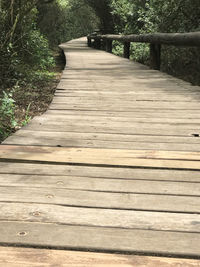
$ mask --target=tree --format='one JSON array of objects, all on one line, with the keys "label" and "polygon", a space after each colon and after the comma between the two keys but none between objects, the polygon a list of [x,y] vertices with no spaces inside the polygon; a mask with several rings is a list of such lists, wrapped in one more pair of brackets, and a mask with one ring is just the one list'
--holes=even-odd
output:
[{"label": "tree", "polygon": [[100,20],[100,29],[102,33],[113,33],[114,31],[114,23],[112,14],[112,10],[110,4],[111,4],[111,0],[84,0],[86,4],[87,4],[93,8],[96,14]]},{"label": "tree", "polygon": [[48,5],[40,5],[38,8],[39,12],[38,17],[38,25],[42,33],[47,37],[50,42],[51,46],[56,46],[61,43],[76,38],[84,36],[93,31],[98,25],[99,21],[95,14],[93,9],[88,5],[85,4],[85,0],[68,0],[67,2],[61,1],[57,1],[52,3]]}]

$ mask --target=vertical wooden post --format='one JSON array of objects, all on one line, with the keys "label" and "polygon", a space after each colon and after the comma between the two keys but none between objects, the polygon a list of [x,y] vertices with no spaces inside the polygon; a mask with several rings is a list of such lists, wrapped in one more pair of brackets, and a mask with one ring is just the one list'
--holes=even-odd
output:
[{"label": "vertical wooden post", "polygon": [[96,38],[94,42],[94,47],[97,49],[101,49],[101,39],[100,38]]},{"label": "vertical wooden post", "polygon": [[124,42],[124,58],[125,58],[129,59],[130,57],[130,42]]},{"label": "vertical wooden post", "polygon": [[151,68],[156,70],[160,70],[161,60],[161,45],[159,44],[150,44],[150,64]]},{"label": "vertical wooden post", "polygon": [[105,51],[106,51],[107,44],[106,43],[106,39],[101,39],[101,49]]},{"label": "vertical wooden post", "polygon": [[112,40],[108,40],[107,38],[106,43],[106,51],[110,53],[112,53]]},{"label": "vertical wooden post", "polygon": [[88,47],[91,47],[92,45],[91,37],[88,36],[87,38],[88,42]]}]

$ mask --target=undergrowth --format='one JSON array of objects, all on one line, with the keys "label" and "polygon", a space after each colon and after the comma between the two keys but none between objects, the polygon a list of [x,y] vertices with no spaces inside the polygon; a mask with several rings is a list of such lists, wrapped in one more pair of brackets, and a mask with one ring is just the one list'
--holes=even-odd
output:
[{"label": "undergrowth", "polygon": [[24,126],[30,121],[33,116],[39,115],[46,111],[53,97],[57,83],[58,83],[63,66],[62,56],[58,51],[54,51],[54,58],[52,55],[51,63],[48,68],[43,68],[35,70],[28,68],[23,73],[23,78],[17,80],[15,84],[11,87],[4,88],[4,89],[0,96],[0,143],[11,134],[17,130]]}]

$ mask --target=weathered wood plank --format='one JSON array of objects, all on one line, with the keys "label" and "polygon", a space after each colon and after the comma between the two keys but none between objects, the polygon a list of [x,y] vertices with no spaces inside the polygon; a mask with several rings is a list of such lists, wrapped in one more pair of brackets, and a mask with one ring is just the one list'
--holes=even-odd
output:
[{"label": "weathered wood plank", "polygon": [[[105,118],[101,117],[95,119],[94,114],[90,118],[83,116],[77,117],[79,116],[73,116],[75,117],[71,118],[67,116],[66,117],[61,115],[60,116],[60,121],[57,121],[57,117],[59,117],[58,115],[47,116],[45,115],[41,117],[36,117],[30,122],[35,123],[45,123],[48,125],[51,121],[55,124],[60,124],[64,122],[69,125],[73,122],[80,125],[84,123],[88,124],[99,125],[103,124],[104,125],[109,125],[115,127],[120,125],[123,123],[124,128],[125,127],[130,126],[139,127],[139,125],[143,126],[147,125],[148,126],[152,125],[152,129],[153,128],[163,127],[165,125],[168,127],[173,126],[177,126],[178,128],[181,126],[187,129],[188,128],[192,128],[199,125],[200,124],[198,119],[195,120],[191,119],[189,123],[189,119],[166,119],[166,121],[162,121],[161,119],[153,118],[154,119],[142,118],[143,117],[137,118],[121,118],[109,117]],[[109,118],[110,120],[110,125],[109,122]]]},{"label": "weathered wood plank", "polygon": [[144,180],[140,180],[116,179],[101,178],[77,176],[56,176],[28,175],[1,174],[0,174],[0,186],[30,187],[31,188],[59,188],[95,191],[110,192],[135,193],[159,194],[166,195],[177,195],[196,196],[200,196],[200,178],[198,183],[182,182],[177,182]]},{"label": "weathered wood plank", "polygon": [[[97,129],[107,131],[109,134],[109,129],[113,129],[113,132],[118,133],[124,134],[138,134],[138,127],[145,131],[149,131],[149,135],[156,135],[160,135],[159,130],[160,128],[160,132],[163,131],[163,135],[167,135],[167,132],[164,133],[168,128],[170,133],[171,132],[177,133],[178,136],[180,131],[184,132],[183,133],[187,131],[189,133],[195,131],[199,132],[199,126],[200,124],[196,123],[187,124],[187,123],[161,123],[139,122],[113,122],[109,123],[104,121],[96,121],[92,122],[84,120],[74,120],[74,125],[72,120],[61,121],[51,120],[53,121],[43,119],[45,120],[34,119],[25,129],[35,127],[39,131],[46,127],[48,129],[54,129],[57,127],[63,128],[63,131],[73,127],[74,126],[75,130],[78,126],[80,133],[81,128],[86,129],[90,132],[96,132],[93,130]],[[119,126],[123,123],[123,127]],[[141,130],[140,134],[143,134]],[[136,133],[134,131],[136,128]],[[158,133],[156,134],[156,130]],[[152,125],[152,127],[149,126]],[[155,134],[150,134],[153,133]]]},{"label": "weathered wood plank", "polygon": [[[119,149],[129,149],[127,150],[135,149],[158,150],[162,150],[193,151],[200,151],[200,144],[198,138],[185,138],[187,143],[181,142],[181,137],[179,141],[178,138],[175,140],[169,138],[169,143],[166,135],[163,139],[163,143],[158,141],[163,138],[156,137],[152,138],[153,137],[147,138],[144,134],[143,136],[132,141],[127,141],[97,140],[93,138],[89,139],[84,139],[84,135],[89,133],[69,133],[62,132],[62,136],[59,132],[54,132],[28,131],[26,135],[26,131],[20,131],[20,134],[25,132],[24,136],[16,135],[11,136],[4,141],[3,144],[12,145],[10,144],[17,145],[41,146],[66,147],[82,147],[86,148]],[[125,139],[126,135],[118,135],[123,137],[122,140]],[[144,136],[144,141],[141,140]],[[110,134],[109,137],[113,137]],[[137,141],[139,138],[141,141]],[[93,136],[96,134],[94,132]],[[79,134],[79,136],[74,135]],[[80,139],[77,138],[80,137]]]},{"label": "weathered wood plank", "polygon": [[[83,81],[82,79],[80,84],[78,77],[78,75],[76,80],[62,79],[57,88],[63,90],[61,89],[68,90],[79,90],[77,91],[84,90],[82,91],[89,90],[94,91],[94,89],[101,92],[104,91],[112,91],[114,92],[122,90],[127,91],[133,91],[133,87],[135,92],[142,90],[142,91],[161,92],[165,91],[168,92],[172,91],[177,92],[189,92],[198,93],[199,87],[197,86],[192,86],[191,84],[178,80],[170,80],[169,77],[159,78],[152,78],[152,74],[150,72],[149,74],[145,72],[142,77],[136,74],[134,68],[130,74],[131,67],[129,73],[125,70],[124,74],[126,74],[130,77],[127,79],[120,79],[120,73],[118,72],[111,71],[106,74],[113,78],[106,79],[104,71],[100,73],[98,78],[95,82],[96,77],[94,76],[90,78],[90,81]],[[134,78],[131,79],[130,76],[131,74],[132,76],[134,71]],[[84,75],[84,72],[81,73]]]},{"label": "weathered wood plank", "polygon": [[199,101],[196,99],[194,99],[200,95],[197,91],[193,92],[189,91],[190,92],[182,91],[177,91],[165,92],[164,90],[160,92],[150,91],[143,90],[142,87],[140,91],[129,90],[131,91],[119,91],[113,92],[109,90],[105,91],[101,91],[99,92],[95,90],[85,91],[87,90],[70,90],[66,89],[62,90],[58,90],[55,92],[55,96],[66,97],[70,96],[71,97],[107,97],[105,98],[114,96],[113,97],[113,98],[120,97],[130,97],[130,96],[139,98],[139,97],[143,98],[148,99],[152,97],[153,99],[156,98],[158,99],[166,97],[165,100],[168,99],[179,100],[183,98],[184,99],[188,99],[196,101]]},{"label": "weathered wood plank", "polygon": [[[123,117],[117,116],[119,117],[112,117],[108,116],[102,117],[98,117],[98,119],[99,124],[100,122],[107,123],[105,122],[114,123],[122,123],[126,125],[126,123],[131,123],[129,124],[136,123],[149,123],[156,124],[154,123],[169,124],[177,124],[175,125],[184,124],[191,125],[196,124],[200,125],[200,119],[196,118],[189,118],[191,119],[184,118],[180,119],[174,118],[165,118],[164,122],[162,118],[149,118],[147,119],[146,117],[142,118],[142,117],[138,118],[134,117]],[[70,115],[64,114],[66,115],[58,114],[51,114],[47,113],[49,114],[43,114],[43,116],[41,117],[36,117],[31,121],[47,122],[51,121],[53,122],[58,120],[58,118],[60,122],[64,122],[69,123],[67,122],[72,121],[76,122],[76,120],[81,120],[85,122],[89,122],[94,123],[97,121],[97,118],[93,116],[87,115],[88,116],[82,115]]]},{"label": "weathered wood plank", "polygon": [[166,135],[164,136],[154,135],[156,136],[148,135],[139,135],[119,134],[97,133],[89,133],[79,132],[49,132],[43,131],[19,130],[9,138],[8,138],[3,142],[7,143],[8,139],[10,141],[14,137],[18,138],[20,143],[24,141],[28,146],[28,138],[37,140],[37,139],[41,138],[44,143],[51,140],[52,143],[57,142],[71,141],[75,140],[78,142],[81,140],[85,140],[90,141],[95,140],[99,140],[107,142],[112,141],[117,141],[118,143],[122,142],[126,142],[130,145],[132,142],[149,143],[164,143],[183,144],[200,144],[200,137],[188,136],[170,136]]},{"label": "weathered wood plank", "polygon": [[121,111],[123,112],[117,111],[103,111],[95,110],[91,111],[83,110],[72,110],[68,109],[62,110],[58,110],[50,109],[52,110],[48,110],[45,114],[64,115],[70,115],[93,116],[97,117],[97,118],[101,116],[118,117],[123,117],[146,118],[148,121],[148,118],[167,118],[194,119],[194,118],[198,119],[200,118],[200,114],[194,111],[192,113],[192,111],[185,113],[185,111],[179,110],[166,110],[162,110],[156,111],[151,109],[147,110],[140,110],[136,109],[136,110],[131,112],[127,111]]},{"label": "weathered wood plank", "polygon": [[114,209],[140,210],[153,211],[177,212],[188,213],[200,213],[200,198],[193,196],[182,196],[166,195],[144,194],[101,192],[96,191],[80,190],[65,189],[49,188],[40,188],[18,187],[5,186],[1,187],[0,202],[10,202],[33,203],[54,204],[70,206],[83,207],[105,208]]},{"label": "weathered wood plank", "polygon": [[26,248],[6,247],[0,247],[0,265],[7,267],[21,267],[22,265],[25,267],[46,267],[53,266],[76,267],[97,267],[101,266],[118,267],[134,267],[139,266],[152,267],[156,266],[163,267],[168,267],[169,265],[172,267],[182,266],[193,267],[199,267],[200,265],[198,260],[174,258],[166,258],[142,256],[117,254],[108,254],[87,252],[83,252],[60,250],[54,250]]},{"label": "weathered wood plank", "polygon": [[107,227],[133,229],[153,230],[164,231],[189,232],[193,232],[200,233],[200,214],[167,213],[158,212],[135,211],[104,209],[70,207],[58,205],[27,203],[12,203],[0,202],[0,221],[18,221],[44,223],[54,223],[70,225],[100,227]]},{"label": "weathered wood plank", "polygon": [[199,128],[198,126],[185,129],[183,126],[179,127],[174,126],[162,125],[152,128],[149,126],[153,124],[141,125],[143,124],[134,125],[128,125],[125,127],[121,127],[121,125],[115,126],[107,124],[95,125],[91,123],[86,123],[76,122],[76,124],[71,123],[67,124],[59,123],[54,124],[48,123],[43,124],[35,122],[31,122],[31,123],[24,127],[23,126],[23,130],[41,131],[58,132],[80,132],[81,128],[81,132],[90,133],[103,133],[125,134],[148,135],[162,135],[167,136],[165,135],[178,136],[191,136],[194,134],[200,134]]},{"label": "weathered wood plank", "polygon": [[153,129],[148,127],[144,127],[141,125],[137,128],[133,127],[129,127],[123,128],[119,126],[120,127],[113,127],[105,125],[96,125],[98,126],[80,124],[68,125],[48,125],[44,124],[40,125],[35,123],[35,124],[31,123],[23,128],[24,130],[28,129],[29,130],[39,131],[56,132],[80,132],[80,127],[82,132],[89,133],[95,133],[126,134],[148,135],[159,135],[166,136],[166,132],[168,135],[175,136],[193,136],[191,135],[196,134],[200,135],[200,132],[198,127],[187,129],[182,128],[178,129],[174,126],[173,128],[171,127],[158,127]]},{"label": "weathered wood plank", "polygon": [[68,102],[77,100],[79,102],[84,100],[90,102],[91,100],[96,101],[114,102],[117,103],[123,100],[124,103],[135,102],[135,101],[162,102],[175,102],[179,104],[179,102],[181,103],[185,102],[198,103],[198,100],[194,98],[196,97],[196,98],[200,95],[191,96],[183,95],[185,96],[180,95],[178,96],[171,94],[173,95],[168,96],[160,94],[153,96],[149,94],[139,95],[127,94],[123,95],[117,94],[108,95],[98,94],[93,94],[89,95],[85,94],[69,94],[61,95],[56,93],[55,97],[54,98],[53,103],[68,103]]},{"label": "weathered wood plank", "polygon": [[50,109],[72,109],[76,107],[78,107],[81,109],[96,108],[99,110],[107,110],[105,109],[112,110],[124,110],[128,111],[128,110],[132,111],[132,110],[140,108],[141,109],[156,109],[160,110],[164,109],[183,110],[187,111],[188,110],[199,110],[199,104],[194,102],[193,101],[192,106],[190,102],[180,102],[176,105],[172,102],[161,102],[135,101],[129,102],[117,103],[110,101],[111,102],[107,101],[106,102],[102,101],[95,101],[95,103],[92,101],[86,101],[88,102],[74,100],[75,101],[70,101],[67,103],[57,103],[53,102],[50,106]]},{"label": "weathered wood plank", "polygon": [[140,166],[140,167],[163,168],[188,169],[193,169],[200,170],[200,152],[170,151],[142,150],[132,150],[110,149],[81,148],[67,148],[49,147],[23,146],[9,145],[5,145],[0,147],[0,159],[24,160],[35,161],[53,162],[72,163],[81,164],[102,165],[131,166],[135,167]]},{"label": "weathered wood plank", "polygon": [[127,108],[131,107],[131,104],[136,107],[140,107],[141,106],[143,108],[147,107],[152,108],[157,108],[161,105],[163,104],[164,108],[169,107],[174,104],[175,101],[177,107],[173,107],[173,109],[182,109],[193,109],[197,109],[198,103],[200,102],[196,101],[193,101],[188,98],[188,99],[181,100],[181,96],[178,101],[174,100],[166,100],[166,98],[158,97],[153,98],[155,99],[145,97],[143,100],[140,96],[139,98],[134,97],[133,96],[131,100],[130,97],[107,97],[99,97],[101,96],[95,97],[90,96],[86,98],[81,96],[73,97],[75,96],[69,97],[71,96],[65,97],[60,97],[56,96],[58,97],[54,97],[52,104],[66,104],[70,103],[74,104],[82,104],[86,102],[87,100],[87,104],[91,105],[94,101],[96,105],[97,104],[103,103],[103,106],[107,104],[117,105],[121,106],[123,105],[127,105]]},{"label": "weathered wood plank", "polygon": [[[200,244],[199,240],[200,235],[196,233],[167,232],[161,231],[124,229],[116,228],[91,227],[63,225],[40,223],[34,223],[10,222],[0,222],[0,244],[31,246],[35,246],[71,249],[101,251],[134,252],[134,253],[141,252],[149,254],[181,255],[184,256],[199,256]],[[167,240],[167,242],[163,242],[163,240]]]},{"label": "weathered wood plank", "polygon": [[143,180],[174,181],[200,182],[200,171],[182,170],[153,169],[131,168],[120,168],[87,166],[60,165],[48,164],[41,164],[33,163],[35,164],[27,163],[16,163],[12,162],[12,164],[8,162],[0,162],[0,173],[9,174],[23,174],[49,176],[68,176],[91,177],[101,178],[124,179],[122,180],[131,179]]}]

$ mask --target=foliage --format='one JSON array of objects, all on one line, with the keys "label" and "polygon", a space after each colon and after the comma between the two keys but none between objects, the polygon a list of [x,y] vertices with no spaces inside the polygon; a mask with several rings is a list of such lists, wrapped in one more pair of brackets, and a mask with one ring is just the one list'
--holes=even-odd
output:
[{"label": "foliage", "polygon": [[114,23],[112,13],[112,8],[110,5],[110,0],[84,0],[83,2],[87,5],[89,5],[94,11],[99,19],[99,29],[100,29],[102,33],[113,33],[114,31]]},{"label": "foliage", "polygon": [[85,4],[84,0],[70,0],[66,1],[62,0],[58,0],[48,5],[39,5],[38,8],[39,12],[38,21],[38,25],[41,31],[49,40],[52,47],[56,46],[61,43],[70,40],[74,38],[78,38],[86,35],[91,32],[96,28],[98,24],[98,20],[93,10],[90,6],[86,5]]},{"label": "foliage", "polygon": [[48,42],[40,33],[36,28],[36,21],[37,11],[35,5],[32,3],[35,1],[16,1],[10,0],[8,1],[2,0],[1,5],[0,13],[1,17],[0,29],[1,33],[0,42],[0,66],[1,70],[0,81],[0,86],[3,88],[9,88],[15,85],[19,80],[28,79],[27,73],[31,69],[35,70],[40,69],[45,69],[54,64],[53,59],[48,47]]},{"label": "foliage", "polygon": [[28,124],[31,119],[31,115],[30,117],[29,113],[31,105],[31,104],[30,102],[25,112],[25,116],[23,122],[22,120],[21,126],[26,126],[24,125]]},{"label": "foliage", "polygon": [[113,45],[112,51],[115,55],[119,56],[123,56],[123,44],[122,43],[117,41],[113,41],[112,45]]},{"label": "foliage", "polygon": [[[17,121],[15,112],[16,108],[16,104],[14,100],[15,90],[20,92],[21,88],[26,87],[30,84],[30,87],[35,86],[38,77],[37,73],[46,71],[54,65],[54,60],[51,51],[50,51],[47,39],[43,36],[37,28],[36,22],[38,13],[37,8],[38,0],[0,0],[0,29],[1,33],[0,38],[0,70],[1,68],[0,77],[0,141],[9,134],[14,131],[16,127],[21,126]],[[28,121],[28,113],[26,113],[25,121]],[[40,2],[48,2],[44,0]]]},{"label": "foliage", "polygon": [[[200,9],[199,0],[170,0],[166,1],[156,0],[111,0],[110,3],[114,20],[115,28],[116,33],[129,34],[135,34],[159,32],[181,32],[200,31]],[[163,46],[162,49],[162,70],[179,77],[187,80],[195,84],[200,84],[200,78],[199,74],[200,70],[200,56],[199,49],[181,48]],[[148,63],[149,50],[147,45],[139,44],[132,44],[132,51],[134,51],[131,56],[134,60],[144,63]],[[114,51],[118,54],[115,49]]]},{"label": "foliage", "polygon": [[0,100],[1,105],[0,106],[0,140],[2,140],[10,134],[17,125],[17,122],[15,118],[15,102],[13,98],[12,92],[9,93],[3,92],[3,96]]}]

